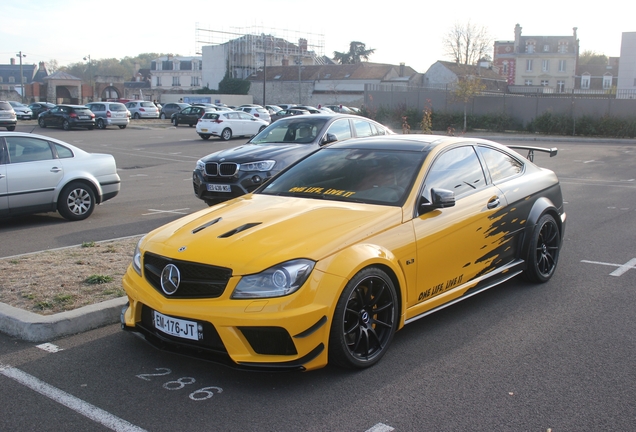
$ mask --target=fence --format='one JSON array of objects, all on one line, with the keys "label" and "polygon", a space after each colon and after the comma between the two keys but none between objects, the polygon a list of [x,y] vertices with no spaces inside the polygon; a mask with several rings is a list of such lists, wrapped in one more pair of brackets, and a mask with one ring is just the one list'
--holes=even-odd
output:
[{"label": "fence", "polygon": [[[484,93],[474,97],[468,104],[468,112],[473,115],[506,115],[520,122],[524,125],[546,112],[558,115],[564,114],[573,118],[584,116],[599,118],[606,116],[621,117],[636,117],[636,95],[632,98],[617,98],[617,94],[606,94],[604,98],[597,94],[589,94],[571,91],[567,93],[526,93],[522,94],[500,93]],[[364,102],[366,107],[373,109],[382,107],[390,109],[415,108],[422,110],[429,106],[434,112],[452,113],[464,111],[464,103],[455,99],[453,92],[454,87],[450,85],[443,88],[419,87],[379,84],[366,84],[365,89]]]}]

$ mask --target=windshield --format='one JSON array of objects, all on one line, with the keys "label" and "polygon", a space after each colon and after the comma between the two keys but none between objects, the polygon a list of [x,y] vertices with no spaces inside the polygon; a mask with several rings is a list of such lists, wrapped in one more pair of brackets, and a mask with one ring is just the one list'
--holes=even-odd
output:
[{"label": "windshield", "polygon": [[322,135],[321,132],[328,120],[324,118],[306,118],[288,119],[282,119],[273,123],[253,138],[250,142],[255,144],[268,143],[309,143],[313,142]]},{"label": "windshield", "polygon": [[374,204],[401,206],[405,200],[426,154],[422,152],[367,149],[325,148],[304,159],[276,178],[258,193],[273,195],[360,202]]}]

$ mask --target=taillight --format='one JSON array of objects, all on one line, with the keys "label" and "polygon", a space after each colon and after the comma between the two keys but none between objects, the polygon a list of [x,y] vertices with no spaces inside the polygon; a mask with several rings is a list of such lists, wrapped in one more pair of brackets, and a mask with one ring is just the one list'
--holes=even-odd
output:
[{"label": "taillight", "polygon": [[220,119],[215,119],[214,122],[217,123],[221,123],[224,121]]},{"label": "taillight", "polygon": [[111,113],[112,112],[108,111],[107,110],[106,117],[110,118],[111,117]]},{"label": "taillight", "polygon": [[143,108],[139,108],[139,111],[145,112],[145,109]]},{"label": "taillight", "polygon": [[259,114],[257,113],[254,114],[255,117],[259,117]]},{"label": "taillight", "polygon": [[77,116],[78,115],[74,112],[73,112],[68,115],[72,118],[76,118]]}]

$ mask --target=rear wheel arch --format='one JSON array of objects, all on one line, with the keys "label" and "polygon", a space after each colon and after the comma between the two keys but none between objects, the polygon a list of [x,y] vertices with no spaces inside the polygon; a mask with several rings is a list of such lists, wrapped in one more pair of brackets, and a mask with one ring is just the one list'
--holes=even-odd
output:
[{"label": "rear wheel arch", "polygon": [[563,230],[562,221],[558,211],[552,202],[549,198],[542,197],[535,202],[528,216],[520,250],[522,254],[522,258],[526,256],[533,232],[540,218],[545,214],[550,214],[555,219],[561,236],[563,235]]}]

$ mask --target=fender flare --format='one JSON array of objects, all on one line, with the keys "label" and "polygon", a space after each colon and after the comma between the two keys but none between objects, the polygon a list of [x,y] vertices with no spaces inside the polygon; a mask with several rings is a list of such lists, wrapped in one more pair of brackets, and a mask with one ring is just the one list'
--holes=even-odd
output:
[{"label": "fender flare", "polygon": [[525,261],[529,252],[529,243],[533,232],[540,218],[546,213],[553,216],[559,228],[559,233],[562,242],[563,232],[562,221],[560,217],[558,209],[550,199],[542,196],[541,198],[537,199],[532,208],[528,216],[528,217],[521,241],[520,256]]}]

